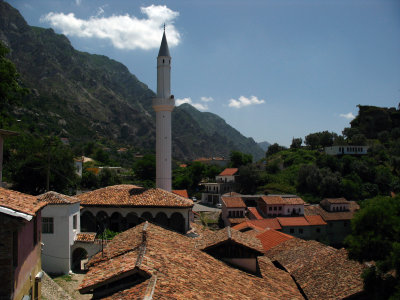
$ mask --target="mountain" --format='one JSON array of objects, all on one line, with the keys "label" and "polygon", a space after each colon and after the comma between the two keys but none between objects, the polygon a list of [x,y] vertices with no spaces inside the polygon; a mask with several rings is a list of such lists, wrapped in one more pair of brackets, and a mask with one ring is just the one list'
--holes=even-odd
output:
[{"label": "mountain", "polygon": [[265,141],[261,142],[258,143],[258,144],[261,149],[265,152],[269,149],[268,148],[271,144],[269,142]]},{"label": "mountain", "polygon": [[[105,56],[91,54],[75,50],[64,35],[57,34],[51,29],[29,26],[18,11],[5,2],[0,1],[0,39],[10,50],[10,59],[15,63],[23,85],[33,91],[24,100],[21,106],[15,108],[14,113],[21,122],[28,124],[29,130],[45,134],[52,134],[68,138],[71,143],[82,145],[90,141],[98,141],[118,147],[129,146],[139,150],[155,151],[155,114],[151,106],[151,98],[156,95],[145,84],[141,82],[122,64]],[[195,112],[187,107],[177,107],[173,112],[172,130],[173,140],[173,157],[180,159],[193,159],[199,157],[228,156],[231,150],[237,150],[251,154],[257,159],[263,156],[257,144],[251,139],[245,137],[216,116],[210,119],[208,113]],[[212,123],[205,124],[205,119]]]}]

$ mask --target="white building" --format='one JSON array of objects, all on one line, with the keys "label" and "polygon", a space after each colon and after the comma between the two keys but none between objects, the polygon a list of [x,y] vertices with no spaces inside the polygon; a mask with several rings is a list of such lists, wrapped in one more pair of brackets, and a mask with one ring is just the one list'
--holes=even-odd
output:
[{"label": "white building", "polygon": [[171,171],[172,165],[171,159],[172,155],[171,144],[171,113],[174,107],[175,103],[174,97],[171,93],[170,84],[171,60],[164,28],[164,32],[157,59],[157,97],[153,99],[152,106],[156,113],[156,187],[171,192],[172,188],[172,175]]},{"label": "white building", "polygon": [[352,155],[366,155],[368,151],[369,147],[370,146],[357,146],[343,145],[341,146],[337,146],[325,147],[325,153],[329,155],[345,155],[343,154]]},{"label": "white building", "polygon": [[304,201],[300,198],[296,196],[292,195],[273,195],[269,196],[264,196],[260,197],[257,201],[257,206],[258,210],[266,217],[291,216],[300,216],[304,215]]},{"label": "white building", "polygon": [[202,193],[202,197],[201,201],[210,203],[214,204],[221,203],[222,205],[221,199],[221,195],[235,191],[235,185],[236,179],[238,175],[238,168],[227,168],[216,176],[216,182],[212,182],[202,183],[204,187],[205,191]]},{"label": "white building", "polygon": [[47,205],[42,211],[42,243],[44,244],[42,250],[42,267],[47,273],[60,274],[68,274],[71,270],[71,263],[72,259],[71,252],[71,247],[74,243],[77,234],[80,233],[80,199],[64,195],[51,191],[37,197],[39,200],[47,203]]}]

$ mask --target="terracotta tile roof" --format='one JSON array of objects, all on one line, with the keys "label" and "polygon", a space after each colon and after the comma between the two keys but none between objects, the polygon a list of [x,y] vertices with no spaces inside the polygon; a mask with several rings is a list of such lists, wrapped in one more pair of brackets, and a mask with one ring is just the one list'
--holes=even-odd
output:
[{"label": "terracotta tile roof", "polygon": [[42,208],[48,204],[45,202],[39,201],[37,197],[11,190],[0,188],[0,206],[14,210],[20,212],[33,216],[35,216],[38,211]]},{"label": "terracotta tile roof", "polygon": [[276,246],[290,239],[295,238],[292,236],[272,229],[268,229],[261,233],[256,236],[261,242],[264,250],[265,251],[267,251]]},{"label": "terracotta tile roof", "polygon": [[222,196],[221,199],[227,208],[246,208],[246,204],[244,202],[241,197],[226,197]]},{"label": "terracotta tile roof", "polygon": [[252,216],[256,217],[254,218],[260,220],[264,219],[260,214],[257,209],[256,207],[249,207],[247,208],[248,210],[252,215]]},{"label": "terracotta tile roof", "polygon": [[237,224],[239,224],[247,220],[245,219],[247,218],[228,218],[229,222],[230,222],[231,226],[233,226]]},{"label": "terracotta tile roof", "polygon": [[77,196],[81,201],[81,206],[121,206],[130,207],[134,206],[139,207],[185,207],[189,208],[193,206],[193,201],[182,197],[161,189],[146,189],[133,185],[114,185],[81,194]]},{"label": "terracotta tile roof", "polygon": [[203,239],[197,241],[196,248],[203,250],[224,243],[228,241],[233,241],[236,243],[252,249],[261,253],[263,250],[261,243],[258,239],[252,236],[243,233],[228,226],[223,229],[216,231],[211,234],[206,235]]},{"label": "terracotta tile roof", "polygon": [[326,198],[321,201],[323,201],[330,204],[349,204],[349,201],[347,199],[343,198]]},{"label": "terracotta tile roof", "polygon": [[226,193],[221,196],[227,197],[238,196],[242,196],[242,194],[235,192],[228,192],[230,193]]},{"label": "terracotta tile roof", "polygon": [[84,233],[78,233],[75,239],[75,241],[80,242],[86,242],[93,243],[95,241],[96,233],[91,233],[88,232]]},{"label": "terracotta tile roof", "polygon": [[265,229],[269,228],[277,230],[283,229],[282,228],[280,224],[276,218],[272,218],[274,219],[253,220],[249,220],[247,221],[258,227]]},{"label": "terracotta tile roof", "polygon": [[221,172],[218,176],[231,176],[235,175],[238,171],[238,168],[227,168]]},{"label": "terracotta tile roof", "polygon": [[305,212],[304,212],[306,216],[315,215],[320,215],[323,219],[323,220],[327,222],[329,221],[350,220],[353,218],[355,212],[351,211],[333,212],[329,212],[324,209],[318,205],[315,206],[311,206],[305,207]]},{"label": "terracotta tile roof", "polygon": [[292,205],[304,205],[305,202],[300,198],[298,197],[292,197],[272,196],[262,196],[261,199],[268,205],[285,205],[283,204]]},{"label": "terracotta tile roof", "polygon": [[342,299],[363,292],[363,282],[361,275],[364,268],[363,265],[348,259],[347,253],[344,249],[338,250],[315,241],[306,241],[294,238],[277,245],[267,252],[267,256],[273,261],[278,261],[293,277],[302,289],[308,299],[312,300],[327,299]]},{"label": "terracotta tile roof", "polygon": [[69,196],[52,191],[50,191],[38,196],[38,199],[41,201],[47,202],[49,204],[71,204],[80,202],[80,200],[78,198]]},{"label": "terracotta tile roof", "polygon": [[[247,220],[243,222],[232,227],[232,229],[238,230],[239,231],[244,232],[245,229],[250,229],[254,230],[259,233],[265,230],[264,228],[260,227],[257,226],[251,223]],[[246,233],[248,232],[247,230]]]},{"label": "terracotta tile roof", "polygon": [[152,295],[152,299],[303,299],[295,284],[289,274],[276,268],[265,257],[259,260],[261,272],[267,276],[261,277],[252,275],[232,267],[200,250],[195,248],[198,239],[192,239],[149,223],[143,235],[143,224],[127,230],[115,237],[104,250],[104,255],[98,254],[89,261],[89,270],[79,288],[81,292],[90,292],[93,288],[98,287],[135,273],[142,277],[143,282],[133,283],[120,291],[116,291],[104,299],[117,299],[122,300],[143,299],[145,295]]},{"label": "terracotta tile roof", "polygon": [[186,189],[184,190],[172,190],[172,194],[173,193],[180,196],[185,198],[189,198],[187,190]]},{"label": "terracotta tile roof", "polygon": [[327,225],[327,224],[322,218],[320,215],[315,215],[311,216],[304,216],[307,221],[308,221],[309,225],[313,225],[311,226],[318,225]]},{"label": "terracotta tile roof", "polygon": [[309,224],[305,217],[279,217],[277,218],[276,218],[282,227],[291,226],[309,226]]}]

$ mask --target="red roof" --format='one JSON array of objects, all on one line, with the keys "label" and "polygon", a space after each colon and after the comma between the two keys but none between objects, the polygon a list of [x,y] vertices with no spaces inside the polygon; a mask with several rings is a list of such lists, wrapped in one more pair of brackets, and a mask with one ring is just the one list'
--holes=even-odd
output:
[{"label": "red roof", "polygon": [[261,220],[264,219],[259,213],[256,207],[248,207],[248,211],[253,215],[255,219]]},{"label": "red roof", "polygon": [[265,229],[269,228],[277,230],[282,229],[277,219],[275,217],[274,219],[270,219],[254,220],[248,220],[250,223],[258,227]]},{"label": "red roof", "polygon": [[311,226],[312,225],[327,225],[327,224],[322,218],[320,215],[314,215],[312,216],[305,216],[305,218]]},{"label": "red roof", "polygon": [[184,190],[172,190],[172,194],[173,193],[182,197],[189,198],[187,190],[186,189]]},{"label": "red roof", "polygon": [[244,202],[241,197],[221,197],[221,199],[227,208],[246,208],[246,204]]},{"label": "red roof", "polygon": [[307,220],[303,217],[279,217],[275,219],[277,219],[281,226],[308,226],[310,225]]},{"label": "red roof", "polygon": [[304,205],[304,202],[301,198],[297,197],[292,197],[272,196],[262,196],[261,199],[268,205],[282,205],[286,204],[291,205]]},{"label": "red roof", "polygon": [[33,216],[35,216],[38,211],[43,207],[48,204],[45,202],[39,201],[37,197],[11,190],[0,188],[0,206],[7,208]]},{"label": "red roof", "polygon": [[260,232],[264,231],[264,228],[259,227],[251,223],[247,220],[243,222],[232,227],[232,229],[234,229],[240,231],[247,228],[256,230],[256,231]]},{"label": "red roof", "polygon": [[226,169],[222,171],[219,175],[220,176],[232,176],[236,174],[238,170],[238,168],[226,168]]},{"label": "red roof", "polygon": [[256,236],[261,242],[264,250],[267,251],[272,248],[280,244],[281,243],[293,238],[293,236],[284,233],[271,229],[267,229],[267,230],[260,234]]},{"label": "red roof", "polygon": [[80,200],[78,198],[61,194],[58,193],[53,191],[50,191],[38,196],[38,199],[41,201],[47,202],[49,204],[72,204],[80,202]]}]

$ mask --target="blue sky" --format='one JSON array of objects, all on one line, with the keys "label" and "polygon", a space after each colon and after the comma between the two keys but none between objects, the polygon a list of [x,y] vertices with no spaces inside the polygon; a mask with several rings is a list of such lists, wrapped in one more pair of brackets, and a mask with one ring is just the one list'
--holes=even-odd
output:
[{"label": "blue sky", "polygon": [[326,130],[340,134],[358,112],[357,104],[390,107],[397,107],[400,101],[400,1],[370,0],[227,0],[131,1],[115,0],[111,1],[101,0],[8,0],[10,4],[18,9],[30,25],[53,28],[56,32],[66,34],[75,48],[81,51],[105,55],[123,63],[135,75],[152,89],[156,90],[156,58],[161,39],[163,22],[167,24],[166,32],[172,58],[172,91],[178,103],[189,102],[201,110],[216,113],[244,135],[262,141],[289,146],[293,137],[303,137],[310,133]]}]

